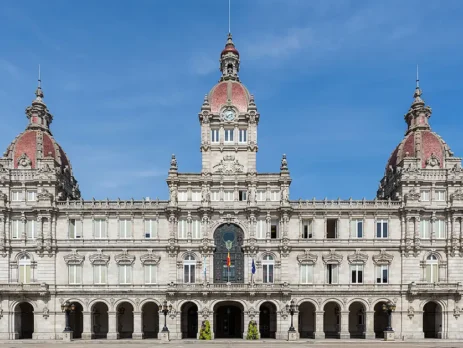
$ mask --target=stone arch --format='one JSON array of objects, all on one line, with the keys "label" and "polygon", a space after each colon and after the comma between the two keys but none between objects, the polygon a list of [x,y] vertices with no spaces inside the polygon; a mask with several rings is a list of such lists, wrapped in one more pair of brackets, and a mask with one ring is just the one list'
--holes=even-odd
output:
[{"label": "stone arch", "polygon": [[84,311],[85,309],[86,311],[86,307],[85,304],[81,300],[74,298],[67,298],[69,299],[65,299],[64,302],[69,301],[71,303],[77,303],[81,305]]},{"label": "stone arch", "polygon": [[107,306],[108,310],[108,311],[112,309],[112,305],[105,299],[99,298],[98,299],[94,299],[89,302],[88,306],[88,310],[91,311],[93,310],[94,305],[100,302],[104,303]]},{"label": "stone arch", "polygon": [[126,298],[121,298],[123,299],[119,299],[114,302],[114,309],[117,311],[118,306],[122,303],[125,302],[130,303],[132,305],[134,312],[137,308],[137,307],[134,301],[130,299]]},{"label": "stone arch", "polygon": [[365,339],[365,333],[366,325],[365,327],[366,312],[368,309],[368,305],[363,301],[359,299],[350,301],[347,307],[349,311],[348,320],[348,329],[350,334],[350,338],[360,338]]},{"label": "stone arch", "polygon": [[178,262],[183,262],[187,256],[191,256],[195,259],[193,260],[200,261],[201,259],[200,257],[196,252],[192,251],[186,251],[184,252],[179,254]]},{"label": "stone arch", "polygon": [[389,302],[391,300],[383,298],[376,301],[373,305],[373,309],[374,313],[373,316],[374,318],[373,327],[375,334],[375,338],[384,338],[384,332],[388,325],[388,316],[386,312],[382,309],[383,304],[385,304]]},{"label": "stone arch", "polygon": [[263,251],[259,253],[258,252],[256,259],[256,261],[258,261],[262,262],[265,256],[272,256],[275,262],[281,261],[280,257],[278,254],[278,253],[271,251]]},{"label": "stone arch", "polygon": [[28,303],[33,306],[34,312],[39,310],[37,303],[33,300],[27,297],[23,297],[21,300],[15,300],[11,301],[9,307],[11,312],[14,312],[17,305],[21,304],[22,303]]},{"label": "stone arch", "polygon": [[[245,266],[243,247],[245,239],[245,233],[242,227],[237,224],[231,223],[222,223],[214,230],[213,239],[215,245],[215,249],[213,255],[213,283],[244,283],[245,278],[245,274],[244,270]],[[230,256],[231,262],[230,267],[227,267],[228,256]]]},{"label": "stone arch", "polygon": [[238,303],[242,306],[244,311],[246,311],[249,309],[245,301],[238,299],[229,300],[219,299],[217,300],[215,300],[210,303],[210,309],[213,310],[216,305],[221,302],[227,301],[228,302],[234,302]]},{"label": "stone arch", "polygon": [[69,300],[69,301],[73,306],[74,304],[74,310],[70,312],[69,323],[71,328],[73,332],[73,337],[76,338],[82,338],[83,328],[83,314],[84,308],[83,304],[79,301],[75,300]]},{"label": "stone arch", "polygon": [[375,300],[372,303],[371,307],[374,311],[375,306],[379,303],[384,302],[386,303],[390,301],[390,302],[394,302],[390,299],[386,298],[379,298]]},{"label": "stone arch", "polygon": [[151,302],[155,303],[160,309],[162,305],[162,301],[152,298],[144,298],[139,304],[139,309],[142,309],[145,304]]},{"label": "stone arch", "polygon": [[227,221],[223,218],[217,221],[216,221],[210,225],[210,230],[208,231],[212,232],[212,236],[213,235],[219,227],[226,224],[234,224],[240,227],[244,234],[244,236],[249,236],[249,232],[248,228],[247,223],[237,219],[233,219],[232,221]]},{"label": "stone arch", "polygon": [[356,302],[359,302],[363,304],[365,311],[367,311],[371,310],[370,304],[365,299],[359,298],[353,298],[346,304],[346,308],[349,309],[352,304]]},{"label": "stone arch", "polygon": [[341,302],[335,299],[331,299],[325,301],[322,308],[324,312],[323,319],[323,323],[325,338],[340,338],[341,324],[341,313],[343,310],[343,306]]},{"label": "stone arch", "polygon": [[320,309],[320,307],[317,301],[314,300],[309,298],[304,298],[296,300],[296,305],[300,306],[301,305],[304,303],[308,302],[314,305],[316,311],[319,311]]},{"label": "stone arch", "polygon": [[213,307],[213,319],[214,323],[213,327],[216,338],[243,338],[244,329],[244,317],[245,307],[240,301],[230,300],[231,301],[224,300],[216,301]]},{"label": "stone arch", "polygon": [[177,303],[176,310],[178,312],[180,312],[182,307],[185,303],[191,302],[197,305],[198,311],[202,310],[202,308],[200,304],[200,301],[193,299],[185,299],[187,300],[182,300]]},{"label": "stone arch", "polygon": [[423,311],[426,304],[431,303],[429,302],[434,302],[439,305],[441,306],[442,311],[446,311],[447,310],[445,301],[443,301],[439,299],[428,299],[424,300],[420,303],[419,308],[420,311]]},{"label": "stone arch", "polygon": [[256,308],[259,308],[262,304],[266,302],[271,303],[275,306],[276,310],[279,311],[281,310],[281,306],[285,307],[285,303],[284,305],[279,305],[281,304],[276,301],[271,299],[262,299],[256,303]]},{"label": "stone arch", "polygon": [[159,312],[161,308],[159,304],[155,301],[149,300],[140,304],[140,309],[142,318],[142,322],[141,322],[143,338],[158,338],[159,326]]},{"label": "stone arch", "polygon": [[107,302],[103,300],[93,300],[89,306],[91,313],[91,325],[92,339],[99,339],[106,338],[109,330],[109,318],[108,313],[111,308]]},{"label": "stone arch", "polygon": [[199,308],[196,302],[192,301],[184,301],[180,308],[180,318],[181,338],[197,338],[198,330]]},{"label": "stone arch", "polygon": [[32,339],[35,329],[35,321],[34,314],[36,309],[30,302],[26,301],[18,301],[14,307],[14,318],[13,316],[14,324],[14,331],[18,339]]},{"label": "stone arch", "polygon": [[320,306],[320,310],[324,310],[325,307],[327,303],[331,302],[335,302],[339,306],[341,311],[344,310],[345,310],[345,306],[343,302],[338,299],[334,298],[329,298],[324,301],[323,302]]},{"label": "stone arch", "polygon": [[443,338],[444,317],[443,314],[445,307],[438,301],[431,300],[426,302],[423,307],[422,312],[422,323],[424,338]]},{"label": "stone arch", "polygon": [[436,257],[439,263],[441,262],[445,262],[446,260],[445,256],[443,256],[443,253],[441,253],[435,250],[429,250],[431,251],[426,251],[423,255],[422,261],[425,262],[428,258],[428,257],[432,255]]},{"label": "stone arch", "polygon": [[308,338],[313,339],[315,338],[316,324],[316,313],[318,309],[318,304],[314,301],[310,299],[303,299],[297,303],[298,307],[298,323],[293,324],[296,326],[297,325],[300,336],[300,338]]},{"label": "stone arch", "polygon": [[20,261],[18,260],[24,256],[28,257],[30,259],[31,263],[35,262],[35,260],[33,256],[33,253],[29,252],[25,250],[21,250],[15,255],[14,259],[16,262]]},{"label": "stone arch", "polygon": [[134,316],[135,306],[132,301],[127,299],[125,300],[123,299],[116,302],[115,306],[116,312],[116,318],[118,338],[132,338],[134,330]]},{"label": "stone arch", "polygon": [[279,310],[278,305],[273,301],[261,301],[258,306],[259,314],[259,330],[261,338],[276,338],[276,333],[278,330],[278,318],[277,320]]}]

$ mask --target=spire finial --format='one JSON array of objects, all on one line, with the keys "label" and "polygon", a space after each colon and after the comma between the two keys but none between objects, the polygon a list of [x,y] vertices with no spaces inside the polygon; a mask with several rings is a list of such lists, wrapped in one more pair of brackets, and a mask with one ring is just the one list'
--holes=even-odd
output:
[{"label": "spire finial", "polygon": [[420,88],[419,83],[419,67],[417,63],[416,70],[416,88]]},{"label": "spire finial", "polygon": [[38,87],[41,88],[41,67],[39,63],[38,68]]},{"label": "spire finial", "polygon": [[228,5],[228,32],[230,35],[231,31],[231,0],[229,0],[228,3],[229,7]]}]

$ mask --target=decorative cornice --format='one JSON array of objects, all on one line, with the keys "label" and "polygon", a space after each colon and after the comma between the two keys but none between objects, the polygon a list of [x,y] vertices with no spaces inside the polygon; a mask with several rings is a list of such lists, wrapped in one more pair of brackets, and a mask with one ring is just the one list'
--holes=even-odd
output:
[{"label": "decorative cornice", "polygon": [[83,262],[85,258],[84,256],[78,254],[76,249],[73,249],[71,254],[66,255],[65,254],[64,259],[67,265],[81,265]]},{"label": "decorative cornice", "polygon": [[349,264],[357,264],[362,263],[360,264],[365,264],[368,259],[368,255],[360,252],[360,249],[356,249],[354,254],[348,255],[348,260]]},{"label": "decorative cornice", "polygon": [[153,250],[152,249],[148,249],[148,253],[140,256],[140,260],[143,265],[157,265],[160,261],[161,257],[159,255],[155,254],[153,254]]},{"label": "decorative cornice", "polygon": [[115,260],[118,265],[132,265],[135,260],[135,256],[131,255],[129,255],[127,249],[123,249],[123,251],[122,253],[115,256]]},{"label": "decorative cornice", "polygon": [[318,259],[318,256],[314,254],[310,253],[310,249],[305,249],[304,253],[302,254],[297,255],[297,259],[300,264],[310,264],[312,265],[316,263]]},{"label": "decorative cornice", "polygon": [[390,265],[393,260],[393,255],[386,253],[386,251],[385,249],[381,249],[380,253],[372,256],[373,262],[377,265]]},{"label": "decorative cornice", "polygon": [[89,259],[93,266],[94,265],[107,265],[110,259],[110,256],[102,253],[102,249],[97,249],[97,253],[89,256]]},{"label": "decorative cornice", "polygon": [[339,264],[342,262],[343,258],[343,256],[335,252],[335,249],[330,249],[330,251],[329,253],[322,256],[323,262],[326,264]]}]

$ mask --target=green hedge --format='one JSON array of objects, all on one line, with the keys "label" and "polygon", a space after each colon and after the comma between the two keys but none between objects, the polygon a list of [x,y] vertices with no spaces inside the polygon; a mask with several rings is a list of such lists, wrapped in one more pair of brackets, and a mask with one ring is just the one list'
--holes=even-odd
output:
[{"label": "green hedge", "polygon": [[208,320],[204,320],[206,321],[203,321],[201,326],[199,339],[202,340],[211,340],[211,333],[210,324]]}]

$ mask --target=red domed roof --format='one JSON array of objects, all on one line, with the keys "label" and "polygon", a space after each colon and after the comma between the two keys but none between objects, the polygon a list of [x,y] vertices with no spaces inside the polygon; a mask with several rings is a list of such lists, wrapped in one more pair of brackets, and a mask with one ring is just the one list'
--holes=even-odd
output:
[{"label": "red domed roof", "polygon": [[229,52],[231,52],[239,56],[239,53],[237,49],[236,49],[234,45],[228,45],[222,50],[221,55],[223,55]]},{"label": "red domed roof", "polygon": [[222,107],[227,104],[228,100],[230,100],[232,106],[235,106],[239,111],[244,113],[248,111],[250,95],[247,89],[243,84],[238,81],[229,80],[220,82],[212,88],[208,96],[211,108],[211,112],[215,113],[219,112]]}]

